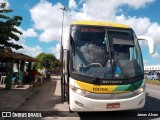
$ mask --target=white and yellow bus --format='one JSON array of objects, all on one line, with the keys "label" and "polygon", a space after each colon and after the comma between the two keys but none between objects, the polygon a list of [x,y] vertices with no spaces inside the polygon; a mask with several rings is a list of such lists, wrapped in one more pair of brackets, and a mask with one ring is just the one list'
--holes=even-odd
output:
[{"label": "white and yellow bus", "polygon": [[61,51],[62,70],[61,79],[61,93],[62,103],[67,102],[71,111],[113,111],[122,110],[137,109],[142,108],[145,104],[145,92],[144,75],[143,60],[138,40],[146,40],[149,45],[150,54],[154,53],[154,41],[150,37],[142,36],[137,37],[132,28],[126,25],[108,22],[90,21],[72,21],[70,28],[69,39],[63,41],[63,45]]}]

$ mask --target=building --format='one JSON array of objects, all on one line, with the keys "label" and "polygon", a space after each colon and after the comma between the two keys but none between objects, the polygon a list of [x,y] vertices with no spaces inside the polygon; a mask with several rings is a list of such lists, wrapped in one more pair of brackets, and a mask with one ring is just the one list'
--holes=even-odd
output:
[{"label": "building", "polygon": [[152,72],[156,72],[160,73],[160,65],[152,65],[148,66],[144,66],[144,72],[147,73]]}]

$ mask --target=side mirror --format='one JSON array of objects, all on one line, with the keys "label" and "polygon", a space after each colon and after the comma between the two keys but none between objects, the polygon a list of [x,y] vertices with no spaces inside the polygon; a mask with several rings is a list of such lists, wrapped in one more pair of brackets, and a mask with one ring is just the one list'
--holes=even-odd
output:
[{"label": "side mirror", "polygon": [[140,40],[146,40],[148,43],[149,48],[149,52],[150,54],[154,54],[155,52],[154,40],[150,37],[146,36],[138,36],[137,39]]},{"label": "side mirror", "polygon": [[69,45],[70,41],[68,40],[64,40],[63,43],[63,49],[68,51],[69,49]]}]

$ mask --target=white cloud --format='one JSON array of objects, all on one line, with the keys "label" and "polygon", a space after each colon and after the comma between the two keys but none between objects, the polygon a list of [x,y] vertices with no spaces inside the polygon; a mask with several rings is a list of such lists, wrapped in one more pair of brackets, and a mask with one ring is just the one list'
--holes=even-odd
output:
[{"label": "white cloud", "polygon": [[60,44],[56,44],[56,46],[51,48],[50,49],[51,53],[53,53],[57,59],[60,59]]},{"label": "white cloud", "polygon": [[128,4],[129,6],[135,8],[133,9],[138,9],[144,7],[148,4],[153,2],[156,0],[121,0],[121,2],[120,0],[121,4]]},{"label": "white cloud", "polygon": [[[61,27],[60,29],[56,29],[52,28],[54,29],[48,29],[43,32],[39,37],[39,40],[44,42],[48,43],[54,40],[59,40],[60,42],[61,38],[62,31]],[[63,34],[62,39],[64,40],[69,38],[69,27],[65,27],[64,29],[63,27]]]},{"label": "white cloud", "polygon": [[78,20],[91,20],[89,19],[96,20],[107,20],[111,19],[115,16],[116,12],[116,8],[117,6],[116,2],[110,0],[104,1],[106,0],[94,0],[94,2],[91,0],[86,0],[85,4],[84,2],[81,9],[80,7],[80,11],[75,13],[75,17],[72,17]]},{"label": "white cloud", "polygon": [[77,6],[76,2],[74,1],[76,0],[69,0],[69,8],[71,9],[75,9]]},{"label": "white cloud", "polygon": [[[39,37],[39,40],[45,42],[50,42],[54,40],[60,40],[62,23],[62,19],[63,15],[62,12],[63,12],[60,8],[64,7],[63,6],[61,3],[56,3],[58,4],[53,5],[47,1],[45,0],[41,0],[37,5],[30,9],[31,17],[34,23],[34,28],[40,30],[42,30],[42,32]],[[64,20],[63,24],[64,28],[69,25],[70,18],[67,13],[66,11],[64,15]]]},{"label": "white cloud", "polygon": [[59,9],[63,6],[62,5],[61,3],[58,3],[53,6],[51,6],[53,5],[45,0],[42,1],[32,8],[30,9],[31,17],[34,23],[34,26],[36,29],[43,30],[54,28],[60,28],[61,24],[62,16],[61,18],[62,14],[62,11]]},{"label": "white cloud", "polygon": [[34,30],[33,28],[29,28],[29,29],[26,30],[28,31],[23,31],[23,37],[37,37],[38,35]]},{"label": "white cloud", "polygon": [[16,50],[12,50],[16,52],[25,54],[30,56],[35,57],[40,53],[43,52],[41,47],[37,45],[36,45],[33,47],[28,46],[27,47],[25,38],[28,37],[37,37],[38,36],[37,33],[34,32],[34,29],[30,28],[26,30],[26,31],[21,28],[18,28],[18,31],[19,29],[22,33],[23,31],[23,35],[19,35],[19,34],[17,35],[21,38],[19,39],[21,40],[17,41],[12,40],[13,43],[18,44],[24,47],[23,48],[23,49]]},{"label": "white cloud", "polygon": [[24,34],[20,35],[16,33],[18,35],[20,39],[19,41],[12,40],[13,43],[18,44],[24,47],[23,48],[23,49],[16,50],[12,50],[19,53],[21,53],[34,57],[38,55],[38,54],[42,52],[42,48],[41,47],[37,45],[36,47],[36,45],[33,47],[28,46],[27,47],[25,38],[30,37],[37,37],[38,35],[34,30],[33,28],[30,28],[25,31],[25,30],[19,27],[17,29],[21,31],[21,32]]},{"label": "white cloud", "polygon": [[54,40],[60,40],[61,29],[58,29],[53,28],[45,30],[44,31],[39,37],[39,40],[45,42],[49,43],[50,42]]},{"label": "white cloud", "polygon": [[42,53],[42,48],[39,46],[38,45],[34,47],[30,47],[23,44],[22,45],[24,49],[22,49],[16,50],[16,52],[25,54],[30,56],[35,57],[40,53]]},{"label": "white cloud", "polygon": [[23,38],[30,37],[38,37],[38,35],[33,28],[28,28],[26,31],[19,27],[17,29],[23,33],[22,35],[17,35]]},{"label": "white cloud", "polygon": [[75,15],[75,19],[87,19],[87,20],[89,19],[98,20],[113,21],[115,18],[116,14],[121,6],[128,5],[130,7],[135,8],[133,9],[138,9],[143,7],[150,3],[154,2],[156,0],[131,0],[133,1],[129,0],[121,0],[117,1],[111,0],[94,0],[94,3],[93,0],[85,0],[87,1],[83,1],[83,4],[81,9],[80,7],[80,12],[76,12]]}]

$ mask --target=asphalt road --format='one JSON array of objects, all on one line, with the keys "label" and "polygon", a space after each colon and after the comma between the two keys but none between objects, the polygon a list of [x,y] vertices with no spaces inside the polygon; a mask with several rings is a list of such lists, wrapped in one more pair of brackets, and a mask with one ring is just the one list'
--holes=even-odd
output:
[{"label": "asphalt road", "polygon": [[[139,117],[141,118],[133,117],[117,117],[116,114],[121,114],[121,112],[113,112],[110,114],[113,114],[113,117],[108,117],[108,115],[111,112],[99,112],[75,113],[69,113],[68,105],[67,103],[61,104],[60,89],[60,77],[53,77],[55,78],[50,81],[44,82],[42,86],[38,86],[39,88],[39,92],[35,94],[25,103],[18,108],[17,111],[41,111],[43,116],[45,117],[41,118],[23,118],[27,120],[72,120],[116,120],[114,119],[122,120],[126,119],[135,120],[139,119],[150,120],[160,120],[160,117]],[[142,113],[146,113],[146,111],[154,111],[155,114],[157,112],[155,111],[160,111],[160,86],[146,85],[147,96],[146,99],[146,104],[144,108],[140,110],[136,111],[133,111],[135,114]],[[23,120],[20,118],[13,118],[10,120]],[[125,111],[126,114],[133,114],[129,112],[131,111]]]},{"label": "asphalt road", "polygon": [[146,104],[144,108],[141,110],[146,111],[160,111],[160,86],[151,85],[147,84],[146,87],[147,96],[146,100]]}]

